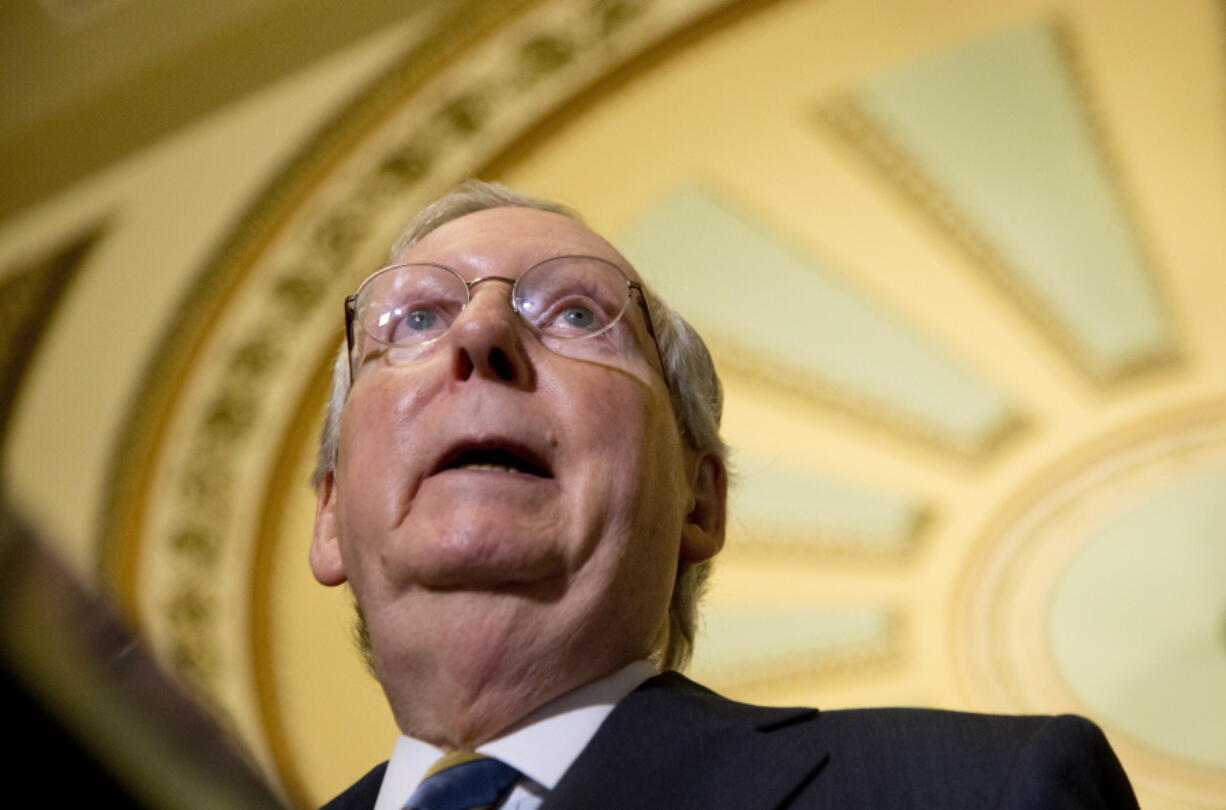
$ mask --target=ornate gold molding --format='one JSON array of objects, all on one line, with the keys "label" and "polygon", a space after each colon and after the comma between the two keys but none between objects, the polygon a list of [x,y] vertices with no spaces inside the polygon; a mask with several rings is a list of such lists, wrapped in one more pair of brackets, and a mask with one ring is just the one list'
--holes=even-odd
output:
[{"label": "ornate gold molding", "polygon": [[822,565],[864,566],[876,569],[882,566],[902,567],[913,561],[926,545],[936,523],[936,512],[929,506],[916,511],[899,544],[887,546],[863,536],[857,536],[852,529],[830,532],[816,531],[803,533],[794,526],[778,526],[756,521],[746,521],[744,532],[736,532],[736,543],[729,543],[721,555],[726,560],[783,561]]},{"label": "ornate gold molding", "polygon": [[1122,731],[1112,719],[1089,707],[1062,673],[1051,646],[1048,617],[1058,580],[1086,541],[1086,533],[1073,528],[1093,524],[1104,503],[1131,502],[1129,494],[1141,483],[1153,484],[1174,473],[1193,468],[1198,459],[1220,466],[1226,458],[1226,400],[1218,398],[1189,404],[1152,415],[1087,443],[1038,473],[983,525],[954,586],[955,601],[949,633],[961,686],[976,706],[1004,712],[1071,711],[1092,715],[1109,732],[1136,783],[1189,807],[1212,807],[1206,798],[1226,791],[1226,774],[1158,749],[1151,743]]},{"label": "ornate gold molding", "polygon": [[767,386],[798,400],[807,406],[848,417],[868,429],[885,433],[929,450],[939,455],[954,457],[972,464],[983,464],[1025,435],[1029,423],[1021,414],[1010,412],[989,432],[970,443],[965,443],[883,400],[853,394],[844,386],[838,386],[805,370],[789,367],[777,360],[765,358],[716,333],[703,335],[723,373],[736,376],[754,386]]},{"label": "ornate gold molding", "polygon": [[[818,106],[815,121],[858,161],[866,166],[952,245],[978,274],[1009,301],[1070,366],[1080,371],[1089,383],[1101,387],[1123,384],[1177,364],[1180,359],[1178,344],[1161,345],[1104,370],[1084,350],[1073,326],[1065,322],[1028,284],[1006,255],[976,224],[972,212],[962,210],[933,174],[881,121],[856,100],[853,89]],[[1153,252],[1139,227],[1135,201],[1125,192],[1128,188],[1107,134],[1109,130],[1099,110],[1070,25],[1055,17],[1044,26],[1062,65],[1065,78],[1075,94],[1081,115],[1094,139],[1096,153],[1147,274],[1145,278],[1158,309],[1174,335],[1178,333],[1173,310],[1153,263]]]}]

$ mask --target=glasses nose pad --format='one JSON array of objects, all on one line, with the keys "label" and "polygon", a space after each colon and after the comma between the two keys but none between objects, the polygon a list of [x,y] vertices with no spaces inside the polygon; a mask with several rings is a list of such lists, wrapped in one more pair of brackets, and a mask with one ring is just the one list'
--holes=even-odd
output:
[{"label": "glasses nose pad", "polygon": [[[465,282],[467,289],[467,300],[458,316],[451,325],[452,331],[461,322],[477,316],[488,318],[492,316],[499,317],[512,322],[518,314],[514,300],[514,279],[491,276],[482,277],[470,282]],[[487,295],[477,286],[491,281],[499,281],[509,285],[503,297],[498,295],[496,289]]]},{"label": "glasses nose pad", "polygon": [[514,286],[514,280],[500,277],[488,277],[469,282],[469,301],[450,328],[449,333],[455,354],[455,372],[459,378],[466,379],[475,374],[507,382],[513,382],[529,378],[531,369],[520,335],[520,319],[514,308],[509,291],[503,296],[472,289],[484,281],[502,281]]}]

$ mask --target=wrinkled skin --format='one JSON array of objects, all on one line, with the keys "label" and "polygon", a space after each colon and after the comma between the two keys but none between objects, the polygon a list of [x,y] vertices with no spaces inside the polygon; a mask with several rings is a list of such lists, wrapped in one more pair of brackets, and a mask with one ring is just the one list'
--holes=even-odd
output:
[{"label": "wrinkled skin", "polygon": [[[322,584],[350,583],[370,630],[376,670],[402,731],[446,747],[475,746],[551,698],[647,655],[667,628],[667,609],[679,566],[714,556],[723,541],[724,473],[718,460],[690,452],[682,445],[642,312],[633,305],[608,337],[608,354],[579,360],[553,352],[512,312],[507,283],[486,282],[474,287],[472,300],[444,338],[414,362],[398,365],[375,353],[360,361],[343,415],[337,467],[320,488],[310,565]],[[431,232],[400,260],[446,264],[469,280],[494,274],[514,278],[542,259],[574,253],[607,258],[637,279],[633,270],[606,241],[576,221],[557,214],[522,208],[496,208],[464,216]],[[506,469],[438,467],[457,448],[471,444],[509,446],[543,461],[551,478]]]}]

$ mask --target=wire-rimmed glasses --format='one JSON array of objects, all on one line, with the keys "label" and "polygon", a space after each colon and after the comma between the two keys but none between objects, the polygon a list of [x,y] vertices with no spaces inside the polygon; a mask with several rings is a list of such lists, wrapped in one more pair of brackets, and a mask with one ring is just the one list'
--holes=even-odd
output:
[{"label": "wire-rimmed glasses", "polygon": [[[619,342],[613,331],[636,296],[642,310],[649,335],[656,346],[662,375],[665,369],[643,289],[612,262],[593,256],[568,255],[550,258],[530,267],[516,279],[489,275],[468,282],[450,267],[431,263],[400,264],[380,269],[365,280],[345,301],[346,331],[351,366],[370,353],[365,344],[370,340],[394,362],[410,362],[427,353],[445,335],[472,298],[472,287],[491,280],[511,284],[511,307],[548,347],[563,355],[583,357],[629,349],[624,340]],[[604,336],[604,341],[588,340]]]}]

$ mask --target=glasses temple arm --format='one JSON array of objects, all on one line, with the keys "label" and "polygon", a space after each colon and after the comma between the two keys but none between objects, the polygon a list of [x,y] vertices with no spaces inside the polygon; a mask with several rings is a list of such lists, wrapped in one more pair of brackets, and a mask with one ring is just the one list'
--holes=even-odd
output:
[{"label": "glasses temple arm", "polygon": [[661,373],[666,386],[671,394],[671,385],[663,355],[653,322],[645,291],[639,283],[627,280],[628,287],[638,293],[637,298],[644,317],[649,334],[656,349]]}]

